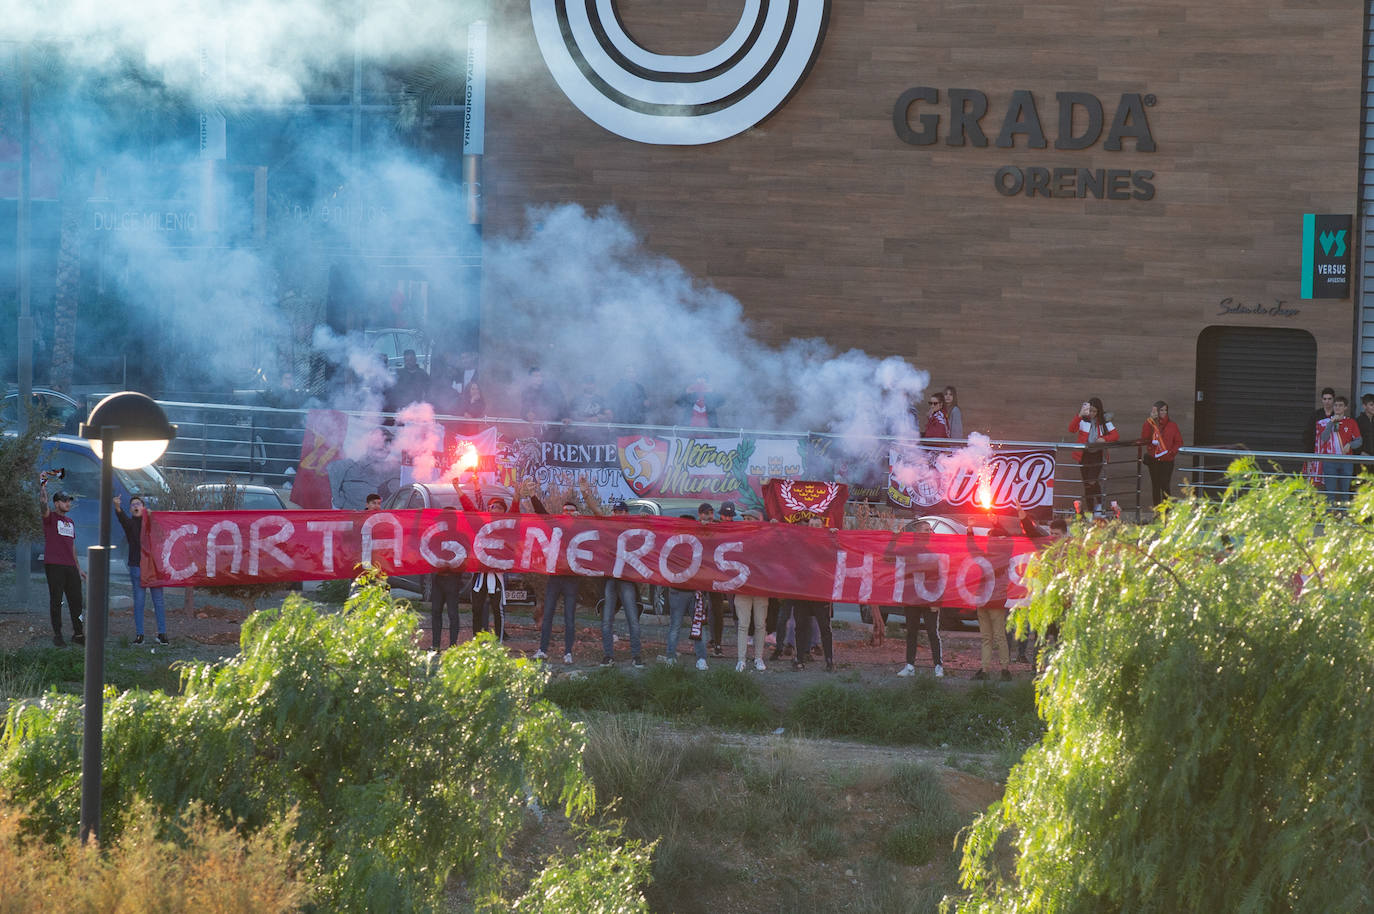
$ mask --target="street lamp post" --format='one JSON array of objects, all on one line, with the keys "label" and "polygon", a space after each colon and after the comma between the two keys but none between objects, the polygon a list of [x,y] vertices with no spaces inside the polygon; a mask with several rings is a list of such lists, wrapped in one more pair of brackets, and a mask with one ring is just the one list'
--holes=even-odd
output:
[{"label": "street lamp post", "polygon": [[160,457],[177,433],[158,404],[144,394],[127,391],[108,395],[97,404],[80,428],[80,434],[89,440],[101,463],[98,545],[88,548],[90,596],[86,625],[80,826],[81,842],[99,838],[101,802],[104,643],[109,604],[109,565],[114,468],[135,469],[148,465]]}]

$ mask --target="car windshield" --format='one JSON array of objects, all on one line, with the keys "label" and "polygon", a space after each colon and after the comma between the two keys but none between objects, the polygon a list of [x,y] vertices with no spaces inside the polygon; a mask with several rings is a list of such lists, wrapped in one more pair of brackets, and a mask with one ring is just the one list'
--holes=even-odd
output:
[{"label": "car windshield", "polygon": [[119,469],[115,471],[131,494],[139,495],[149,499],[155,499],[166,491],[166,484],[159,471],[152,466],[130,470]]},{"label": "car windshield", "polygon": [[281,500],[275,493],[267,492],[256,492],[250,491],[241,493],[241,508],[245,510],[277,510],[283,507]]}]

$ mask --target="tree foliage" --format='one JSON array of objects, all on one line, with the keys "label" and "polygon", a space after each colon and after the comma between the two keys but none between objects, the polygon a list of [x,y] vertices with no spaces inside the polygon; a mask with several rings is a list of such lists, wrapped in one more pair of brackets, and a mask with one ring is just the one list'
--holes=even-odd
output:
[{"label": "tree foliage", "polygon": [[0,488],[0,544],[12,544],[22,537],[33,538],[42,536],[42,530],[37,482],[39,471],[38,461],[44,438],[52,432],[55,424],[36,409],[30,409],[26,430],[22,434],[0,424],[0,478],[8,482]]},{"label": "tree foliage", "polygon": [[[1025,618],[1039,633],[1058,623],[1061,640],[1039,685],[1038,704],[1048,732],[1010,774],[1005,796],[971,827],[964,852],[960,882],[971,894],[945,904],[962,912],[1241,912],[1350,912],[1368,909],[1374,873],[1374,562],[1374,485],[1364,488],[1348,516],[1330,514],[1321,495],[1299,480],[1263,481],[1249,462],[1232,466],[1230,487],[1220,499],[1175,501],[1149,528],[1117,524],[1086,529],[1056,548],[1037,567],[1034,599]],[[1015,848],[1014,875],[1005,864],[1007,844]]]},{"label": "tree foliage", "polygon": [[[244,621],[241,654],[218,664],[185,667],[182,695],[138,692],[107,693],[104,738],[104,839],[118,838],[134,798],[145,798],[168,820],[198,801],[250,835],[296,815],[295,838],[309,853],[308,873],[320,911],[428,911],[439,904],[450,872],[458,872],[494,906],[501,854],[535,802],[558,803],[573,817],[592,812],[593,789],[581,769],[582,730],[542,697],[545,675],[539,666],[513,658],[486,636],[438,656],[414,649],[416,617],[391,600],[379,578],[369,576],[341,613],[322,615],[294,594],[279,611],[264,611]],[[53,841],[78,822],[81,709],[78,699],[52,693],[41,703],[13,709],[0,753],[0,799],[28,803],[28,829]]]}]

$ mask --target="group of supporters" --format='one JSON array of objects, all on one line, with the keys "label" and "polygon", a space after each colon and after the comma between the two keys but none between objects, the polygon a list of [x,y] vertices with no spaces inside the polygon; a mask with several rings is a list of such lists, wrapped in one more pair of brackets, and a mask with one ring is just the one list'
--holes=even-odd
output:
[{"label": "group of supporters", "polygon": [[[1077,513],[1104,514],[1102,482],[1109,457],[1108,447],[1122,441],[1120,433],[1099,397],[1092,397],[1082,403],[1077,413],[1070,421],[1068,431],[1076,443],[1085,446],[1073,452],[1073,458],[1079,465],[1083,486],[1083,500],[1076,503]],[[1168,403],[1160,399],[1152,405],[1134,442],[1140,458],[1149,471],[1151,486],[1151,506],[1157,506],[1167,497],[1172,497],[1172,480],[1176,458],[1183,444],[1180,428],[1170,417]]]},{"label": "group of supporters", "polygon": [[1355,464],[1350,461],[1329,458],[1344,456],[1374,456],[1374,394],[1367,393],[1361,397],[1361,414],[1355,418],[1350,415],[1350,403],[1347,397],[1337,394],[1332,387],[1321,390],[1321,404],[1309,417],[1303,432],[1303,450],[1316,455],[1317,459],[1309,462],[1305,472],[1313,481],[1319,483],[1333,503],[1350,499],[1352,477],[1355,472]]}]

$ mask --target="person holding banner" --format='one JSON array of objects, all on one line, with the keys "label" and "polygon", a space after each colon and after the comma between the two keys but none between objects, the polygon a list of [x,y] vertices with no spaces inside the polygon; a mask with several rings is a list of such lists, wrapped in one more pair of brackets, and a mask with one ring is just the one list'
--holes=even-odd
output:
[{"label": "person holding banner", "polygon": [[[630,637],[633,664],[637,669],[644,666],[641,653],[641,637],[636,584],[632,581],[621,578],[605,577],[601,626],[603,649],[602,666],[613,666],[613,624],[617,608],[623,608]],[[623,518],[628,516],[628,507],[624,501],[616,501],[612,507],[612,515]]]},{"label": "person holding banner", "polygon": [[[659,662],[671,665],[675,664],[682,623],[684,617],[691,609],[694,627],[700,632],[700,625],[704,622],[705,608],[704,597],[698,592],[669,586],[667,598],[669,610],[669,621],[664,655],[658,657]],[[696,669],[704,672],[707,668],[707,646],[705,638],[700,636],[693,640],[693,648],[696,659]],[[681,514],[681,519],[690,521],[696,519],[693,514]]]},{"label": "person holding banner", "polygon": [[1079,463],[1084,492],[1084,508],[1090,513],[1101,513],[1102,491],[1101,482],[1107,460],[1106,445],[1119,441],[1119,434],[1114,424],[1106,416],[1101,398],[1092,397],[1083,402],[1078,413],[1069,424],[1069,433],[1074,435],[1077,443],[1087,445],[1083,450],[1075,450],[1073,455],[1075,462]]},{"label": "person holding banner", "polygon": [[[830,620],[832,604],[824,601],[792,600],[796,638],[796,655],[791,666],[794,671],[802,670],[811,648],[812,622],[817,623],[827,672],[834,672],[833,637]],[[824,528],[824,520],[819,517],[811,517],[807,522],[812,528]]]},{"label": "person holding banner", "polygon": [[[560,598],[563,602],[565,627],[564,634],[565,652],[563,656],[563,663],[570,666],[573,662],[573,648],[575,637],[575,614],[579,577],[575,575],[549,575],[543,606],[540,646],[537,652],[533,655],[535,659],[546,659],[552,636],[553,609]],[[580,511],[574,501],[566,501],[561,512],[565,515],[576,516]],[[543,506],[536,502],[536,509]]]}]

